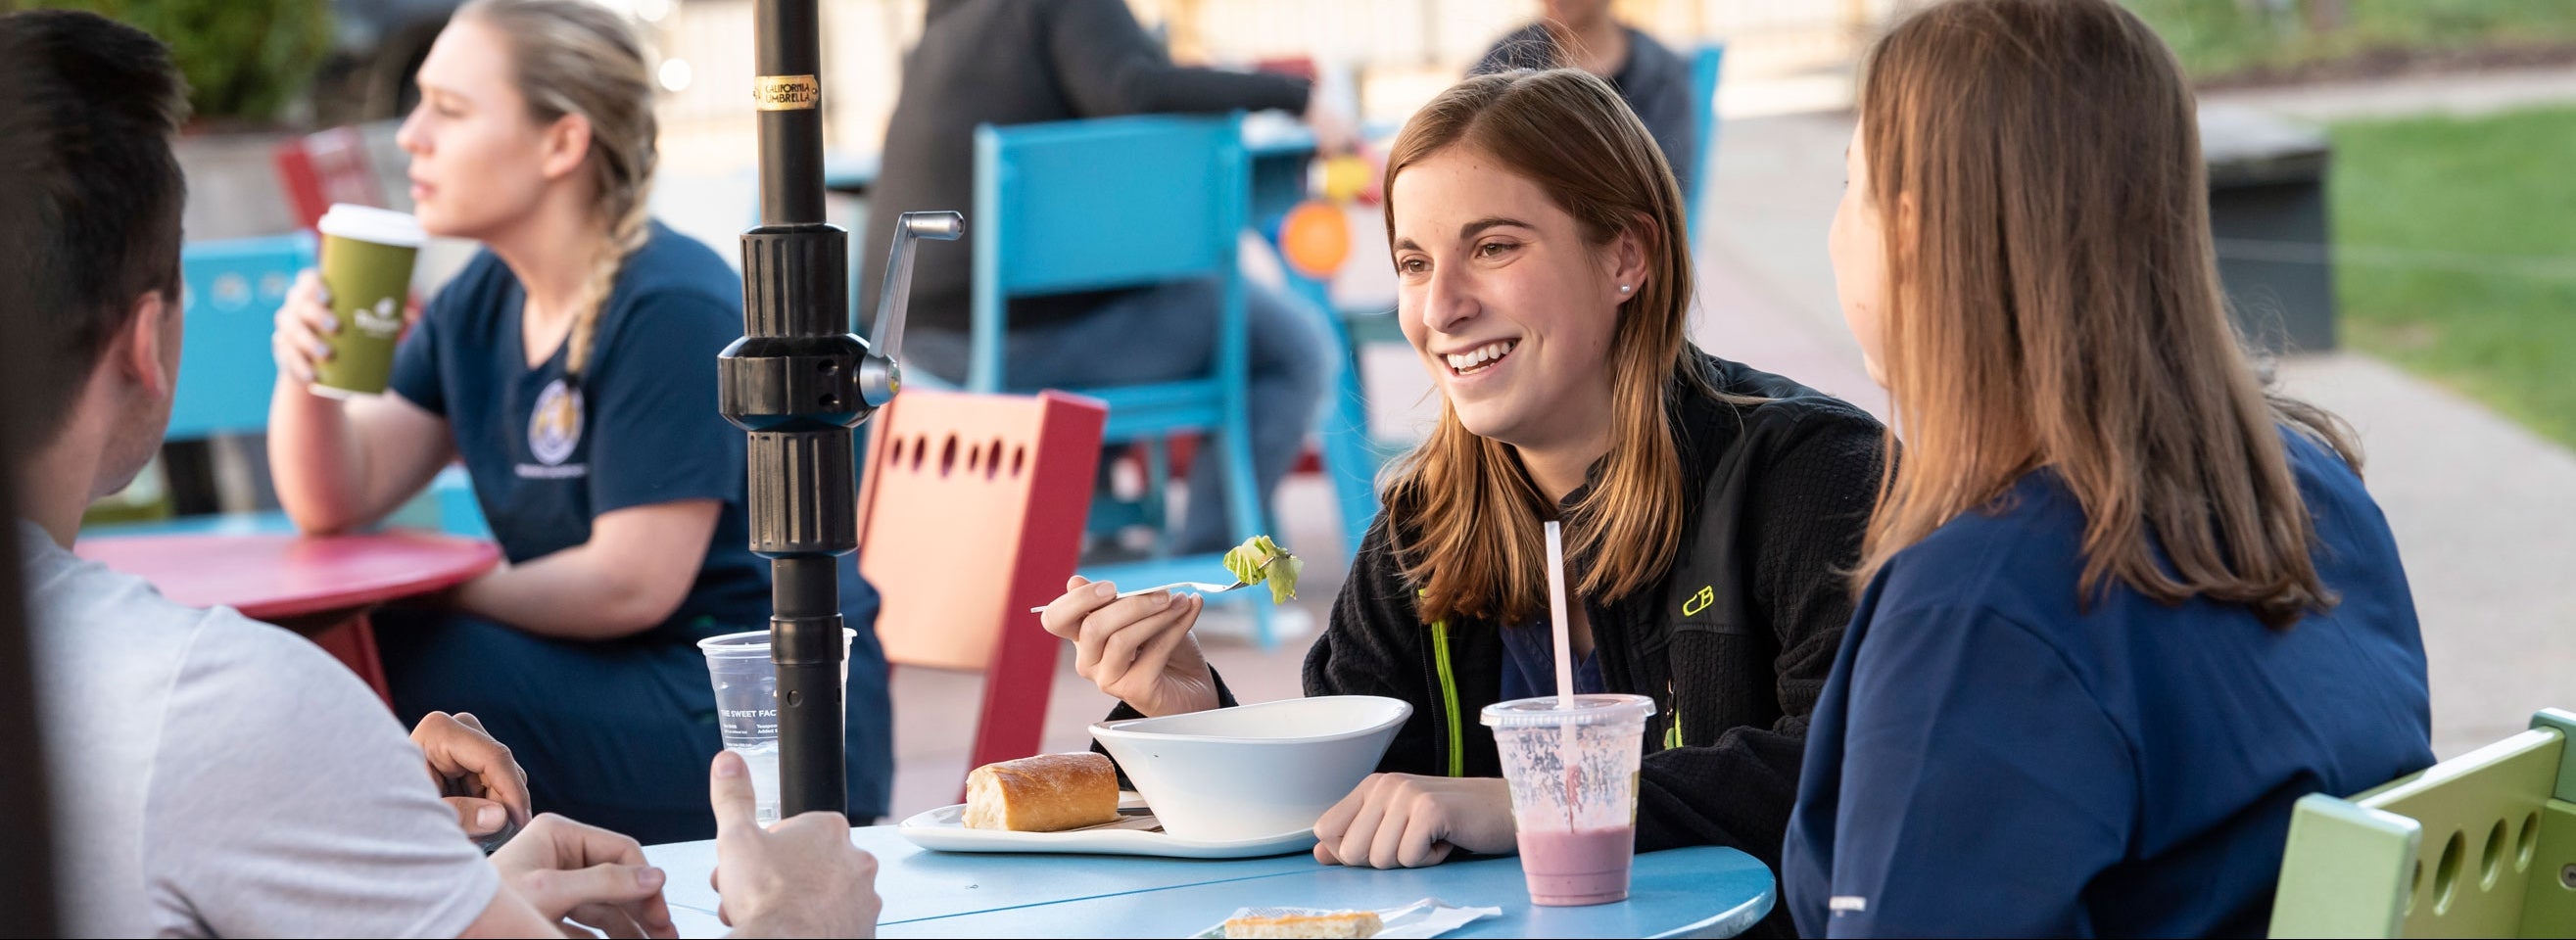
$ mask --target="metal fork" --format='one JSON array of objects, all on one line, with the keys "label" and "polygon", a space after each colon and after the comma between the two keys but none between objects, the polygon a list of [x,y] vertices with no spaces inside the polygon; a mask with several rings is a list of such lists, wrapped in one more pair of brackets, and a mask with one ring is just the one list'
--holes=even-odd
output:
[{"label": "metal fork", "polygon": [[[1120,592],[1113,600],[1160,592],[1186,589],[1194,591],[1202,595],[1219,594],[1248,587],[1246,583],[1239,580],[1230,584],[1223,585],[1201,582],[1180,582]],[[1042,613],[1046,606],[1029,608],[1031,613]]]}]

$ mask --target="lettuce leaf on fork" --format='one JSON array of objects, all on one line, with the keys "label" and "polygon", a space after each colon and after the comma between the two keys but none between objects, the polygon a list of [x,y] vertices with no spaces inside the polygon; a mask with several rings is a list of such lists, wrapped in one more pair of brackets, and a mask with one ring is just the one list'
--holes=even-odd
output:
[{"label": "lettuce leaf on fork", "polygon": [[1245,585],[1268,584],[1275,605],[1295,598],[1295,588],[1303,566],[1302,560],[1280,548],[1268,535],[1257,535],[1227,552],[1222,562],[1227,570]]}]

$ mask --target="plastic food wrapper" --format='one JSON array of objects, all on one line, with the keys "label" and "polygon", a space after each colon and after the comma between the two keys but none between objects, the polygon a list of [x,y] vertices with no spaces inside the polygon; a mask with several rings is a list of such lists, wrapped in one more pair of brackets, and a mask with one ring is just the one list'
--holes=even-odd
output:
[{"label": "plastic food wrapper", "polygon": [[1245,585],[1268,584],[1274,603],[1283,603],[1295,597],[1295,588],[1302,570],[1303,561],[1282,549],[1267,535],[1257,535],[1227,552],[1222,560],[1224,567]]},{"label": "plastic food wrapper", "polygon": [[[1434,938],[1479,919],[1501,916],[1502,910],[1495,907],[1458,907],[1436,898],[1427,898],[1401,907],[1377,910],[1383,926],[1373,937],[1377,940],[1396,940],[1400,938]],[[1248,907],[1236,910],[1230,917],[1323,916],[1350,909],[1293,907]],[[1225,936],[1224,922],[1220,922],[1192,936],[1191,940],[1222,940]]]}]

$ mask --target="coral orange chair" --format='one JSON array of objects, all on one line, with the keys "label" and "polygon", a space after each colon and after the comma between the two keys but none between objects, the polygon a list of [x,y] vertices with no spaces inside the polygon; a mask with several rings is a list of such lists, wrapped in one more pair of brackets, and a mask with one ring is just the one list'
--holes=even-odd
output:
[{"label": "coral orange chair", "polygon": [[984,697],[968,767],[1031,755],[1038,750],[1060,644],[1029,610],[1058,597],[1076,565],[1106,418],[1106,406],[1095,400],[1051,390],[1031,397],[907,390],[871,422],[858,505],[861,571],[881,594],[877,628],[889,664],[986,672]]}]

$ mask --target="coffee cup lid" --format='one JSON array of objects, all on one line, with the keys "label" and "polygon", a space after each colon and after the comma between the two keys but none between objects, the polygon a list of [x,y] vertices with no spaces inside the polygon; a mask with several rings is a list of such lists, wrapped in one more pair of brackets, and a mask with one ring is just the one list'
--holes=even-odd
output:
[{"label": "coffee cup lid", "polygon": [[315,226],[322,234],[399,247],[419,247],[425,240],[425,233],[415,216],[391,210],[347,203],[335,203]]}]

